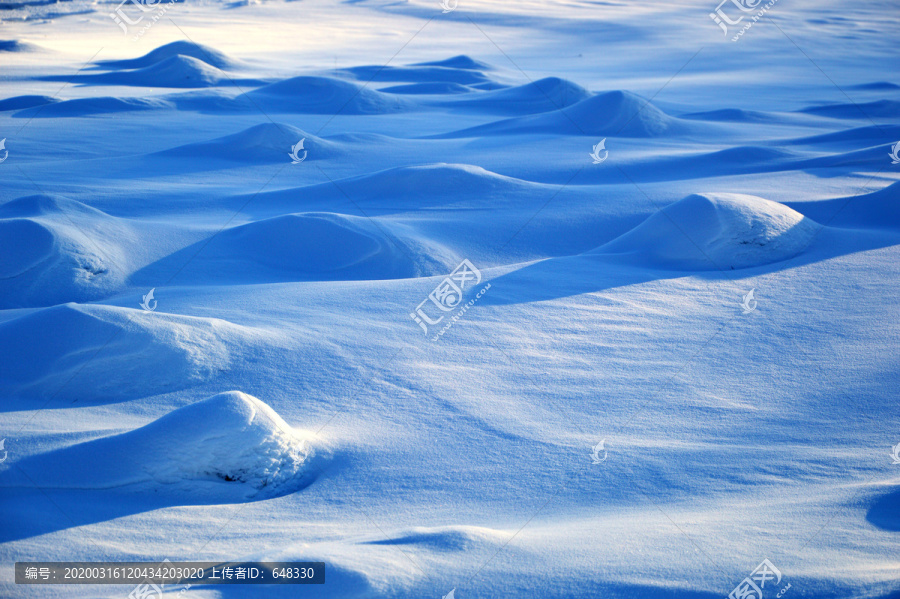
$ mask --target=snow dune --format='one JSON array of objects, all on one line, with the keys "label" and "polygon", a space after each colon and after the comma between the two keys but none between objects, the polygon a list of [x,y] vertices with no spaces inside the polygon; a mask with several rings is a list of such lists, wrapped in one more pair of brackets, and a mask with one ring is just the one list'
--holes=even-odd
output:
[{"label": "snow dune", "polygon": [[638,95],[625,91],[612,91],[594,95],[561,109],[541,114],[511,118],[433,137],[479,137],[493,135],[509,135],[539,133],[578,135],[618,135],[624,137],[658,137],[688,132],[697,126],[666,114]]},{"label": "snow dune", "polygon": [[179,56],[186,57],[191,57],[218,69],[228,70],[238,67],[240,63],[214,48],[185,40],[181,40],[160,46],[144,55],[138,58],[121,60],[106,60],[95,62],[95,68],[124,70],[145,68]]},{"label": "snow dune", "polygon": [[163,59],[156,63],[133,70],[125,71],[116,71],[100,74],[89,74],[76,77],[71,77],[67,79],[77,82],[106,83],[112,85],[122,85],[167,88],[197,88],[236,84],[241,85],[262,85],[262,80],[233,79],[218,68],[207,63],[202,59],[180,54]]},{"label": "snow dune", "polygon": [[314,212],[286,214],[229,228],[209,239],[187,248],[135,274],[135,279],[150,284],[162,272],[172,271],[193,256],[202,245],[202,250],[178,275],[178,281],[190,281],[195,284],[246,283],[311,280],[371,280],[419,277],[448,272],[459,258],[446,248],[422,238],[409,228],[387,221],[345,214]]},{"label": "snow dune", "polygon": [[184,316],[102,305],[68,303],[34,311],[0,324],[0,346],[6,367],[0,373],[0,389],[7,395],[89,403],[96,401],[117,401],[185,388],[206,380],[229,365],[232,348],[264,338],[260,332],[217,319]]},{"label": "snow dune", "polygon": [[[351,151],[340,144],[323,139],[287,124],[266,122],[246,129],[240,132],[208,141],[184,145],[157,153],[158,156],[194,157],[211,158],[244,162],[283,163],[290,160],[289,151],[294,145],[304,139],[303,148],[306,152],[305,160],[312,161],[350,155]],[[305,152],[298,150],[298,157],[302,158]]]},{"label": "snow dune", "polygon": [[163,99],[155,98],[98,96],[94,97],[65,100],[42,106],[36,111],[32,109],[25,109],[13,114],[13,118],[67,118],[106,114],[116,114],[125,112],[170,109],[174,108],[173,104]]},{"label": "snow dune", "polygon": [[[410,109],[414,106],[410,101],[363,86],[362,84],[335,78],[318,76],[298,76],[261,87],[246,94],[246,96],[265,110],[314,114],[333,114],[337,113],[357,115],[368,114],[386,114]],[[234,102],[240,101],[240,95]]]},{"label": "snow dune", "polygon": [[76,201],[56,196],[36,195],[16,199],[0,206],[0,308],[44,306],[64,301],[82,301],[101,297],[122,284],[129,261],[123,245],[134,241],[136,237],[131,227],[114,217]]},{"label": "snow dune", "polygon": [[822,226],[781,204],[753,196],[741,194],[716,193],[712,194],[693,194],[662,209],[633,230],[596,249],[591,253],[615,256],[646,267],[678,270],[728,270],[754,267],[790,259],[805,250]]},{"label": "snow dune", "polygon": [[485,83],[490,80],[479,71],[471,68],[459,68],[443,66],[404,66],[398,67],[370,65],[349,68],[337,73],[341,75],[347,74],[363,82],[374,81],[378,82],[445,83],[455,83],[465,85]]},{"label": "snow dune", "polygon": [[536,114],[560,109],[591,98],[592,94],[584,88],[572,82],[556,77],[549,77],[519,86],[473,94],[471,97],[462,97],[441,102],[437,105],[463,110],[508,116]]},{"label": "snow dune", "polygon": [[225,500],[269,498],[298,490],[304,483],[305,466],[313,453],[312,446],[302,438],[270,407],[259,399],[238,391],[230,391],[178,408],[142,427],[127,432],[77,444],[31,458],[29,465],[42,486],[54,488],[105,489],[139,484],[142,493],[148,485],[158,490],[215,497]]}]

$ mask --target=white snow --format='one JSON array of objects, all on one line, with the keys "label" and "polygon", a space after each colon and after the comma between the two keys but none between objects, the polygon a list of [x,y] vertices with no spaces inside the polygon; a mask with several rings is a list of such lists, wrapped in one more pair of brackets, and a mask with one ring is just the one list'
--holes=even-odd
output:
[{"label": "white snow", "polygon": [[[734,43],[710,17],[719,1],[623,2],[464,0],[446,13],[439,0],[163,1],[165,16],[119,0],[16,1],[0,7],[0,597],[127,597],[130,585],[15,585],[16,561],[324,561],[325,585],[166,587],[163,597],[234,599],[241,597],[414,598],[594,598],[724,598],[766,558],[782,572],[781,583],[764,587],[763,598],[892,599],[899,593],[900,469],[891,453],[900,442],[897,394],[900,286],[900,164],[893,164],[900,133],[896,3],[778,0]],[[460,305],[447,277],[467,259],[480,280],[449,279],[463,287]],[[141,22],[126,35],[109,15],[119,8]],[[718,5],[733,20],[744,14],[734,1]]]}]

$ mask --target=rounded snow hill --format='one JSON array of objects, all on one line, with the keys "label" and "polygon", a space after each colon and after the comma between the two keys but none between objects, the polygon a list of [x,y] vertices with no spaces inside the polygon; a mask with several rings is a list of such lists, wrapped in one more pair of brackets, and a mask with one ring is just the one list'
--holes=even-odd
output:
[{"label": "rounded snow hill", "polygon": [[232,82],[219,69],[199,59],[178,54],[162,60],[149,66],[130,71],[108,73],[90,76],[92,80],[113,84],[150,87],[190,88],[210,87]]},{"label": "rounded snow hill", "polygon": [[506,135],[543,133],[556,134],[634,137],[638,138],[657,137],[690,131],[692,125],[666,114],[639,96],[627,91],[612,91],[591,96],[559,110],[506,119],[447,134],[432,136],[437,138],[482,136],[495,134]]},{"label": "rounded snow hill", "polygon": [[[247,93],[247,97],[257,103],[270,108],[292,112],[315,114],[383,114],[401,111],[409,108],[414,105],[408,100],[367,88],[359,84],[330,77],[300,76],[267,85]],[[234,100],[240,101],[241,95]]]},{"label": "rounded snow hill", "polygon": [[343,69],[339,74],[346,74],[362,81],[425,83],[454,83],[466,85],[490,82],[481,71],[433,66],[403,66],[397,67],[373,65],[366,65]]},{"label": "rounded snow hill", "polygon": [[332,213],[297,213],[261,220],[227,229],[210,240],[201,255],[185,269],[184,276],[197,281],[211,282],[240,281],[247,282],[309,280],[377,280],[426,276],[443,272],[458,258],[450,252],[418,236],[399,225],[383,221],[377,224],[372,219]]},{"label": "rounded snow hill", "polygon": [[128,262],[121,242],[134,238],[133,232],[116,218],[79,202],[56,196],[37,195],[16,199],[0,206],[0,309],[45,306],[66,301],[80,301],[101,297],[123,284],[125,275],[123,268]]},{"label": "rounded snow hill", "polygon": [[556,77],[549,77],[524,85],[476,94],[472,96],[442,102],[441,105],[462,108],[484,113],[507,115],[523,115],[547,112],[574,105],[591,97],[591,92],[573,82]]},{"label": "rounded snow hill", "polygon": [[104,489],[129,485],[150,485],[162,491],[168,490],[189,496],[210,495],[231,500],[268,498],[296,491],[308,482],[304,466],[312,455],[312,448],[273,409],[259,399],[238,391],[229,391],[177,409],[140,428],[128,432],[78,444],[33,458],[41,466],[29,468],[43,484],[52,488]]},{"label": "rounded snow hill", "polygon": [[230,364],[229,344],[247,344],[262,336],[260,332],[216,319],[191,317],[102,305],[68,303],[43,309],[0,323],[0,361],[4,366],[0,371],[0,395],[86,401],[120,400],[172,391],[202,382]]},{"label": "rounded snow hill", "polygon": [[678,270],[716,270],[746,268],[764,265],[789,259],[804,251],[822,226],[784,205],[751,195],[717,193],[691,195],[664,208],[650,217],[636,228],[591,252],[595,254],[620,256],[645,267]]},{"label": "rounded snow hill", "polygon": [[378,90],[384,93],[417,95],[444,95],[469,93],[474,92],[472,88],[456,83],[426,82],[400,85],[382,88]]},{"label": "rounded snow hill", "polygon": [[235,134],[203,142],[185,145],[159,152],[158,155],[173,156],[207,157],[244,162],[291,162],[290,153],[294,145],[303,140],[303,151],[298,149],[298,156],[302,158],[305,150],[307,156],[306,160],[312,161],[350,154],[338,143],[327,141],[289,125],[269,122],[254,126]]},{"label": "rounded snow hill", "polygon": [[116,69],[137,69],[150,66],[170,58],[180,55],[197,59],[218,69],[227,69],[237,66],[237,62],[221,52],[211,47],[187,41],[176,41],[159,47],[136,59],[98,61],[96,65],[101,68]]},{"label": "rounded snow hill", "polygon": [[458,55],[451,58],[435,61],[417,63],[410,66],[429,66],[450,68],[472,70],[493,70],[490,65],[472,58],[466,55]]},{"label": "rounded snow hill", "polygon": [[0,40],[0,52],[32,52],[41,49],[39,46],[17,40]]},{"label": "rounded snow hill", "polygon": [[78,117],[101,114],[113,114],[125,112],[166,109],[174,108],[174,103],[158,98],[122,97],[101,96],[90,98],[80,98],[47,104],[36,113],[32,108],[22,110],[13,114],[13,118],[29,118]]},{"label": "rounded snow hill", "polygon": [[21,110],[59,101],[55,98],[41,95],[23,95],[0,100],[0,112],[14,110]]}]

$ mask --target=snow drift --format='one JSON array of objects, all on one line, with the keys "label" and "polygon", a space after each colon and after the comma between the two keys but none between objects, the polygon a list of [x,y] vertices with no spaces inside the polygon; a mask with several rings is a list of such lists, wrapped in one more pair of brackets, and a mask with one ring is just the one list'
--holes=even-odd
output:
[{"label": "snow drift", "polygon": [[625,137],[656,137],[689,131],[692,125],[668,115],[639,96],[628,91],[611,91],[589,97],[560,110],[533,115],[511,118],[435,137],[459,137],[537,133],[581,135],[617,135]]},{"label": "snow drift", "polygon": [[41,106],[37,112],[30,108],[14,113],[12,117],[21,118],[53,118],[78,117],[102,114],[114,114],[135,111],[142,111],[175,108],[172,103],[159,98],[121,97],[106,96],[104,97],[81,98],[56,102]]},{"label": "snow drift", "polygon": [[483,113],[505,115],[529,115],[557,110],[588,99],[593,94],[581,86],[567,80],[555,77],[549,77],[516,87],[484,92],[467,97],[444,101],[440,105]]},{"label": "snow drift", "polygon": [[[314,114],[379,114],[397,112],[413,106],[410,101],[364,87],[360,84],[328,77],[299,76],[261,87],[246,94],[254,103],[268,109]],[[234,100],[239,103],[241,95]]]},{"label": "snow drift", "polygon": [[217,283],[228,281],[257,282],[306,280],[374,280],[428,276],[445,271],[459,258],[438,244],[420,238],[415,232],[394,223],[344,214],[310,212],[283,215],[230,228],[213,237],[205,246],[201,254],[185,268],[180,277],[196,282]]},{"label": "snow drift", "polygon": [[32,458],[41,466],[27,468],[41,485],[46,487],[100,489],[133,485],[171,486],[173,491],[193,495],[209,493],[233,498],[254,499],[268,498],[297,490],[303,481],[304,466],[313,453],[310,446],[270,407],[259,399],[238,391],[229,391],[177,409],[140,428],[128,432],[78,444]]},{"label": "snow drift", "polygon": [[691,195],[660,210],[634,229],[590,253],[625,257],[648,267],[678,270],[703,270],[749,268],[786,260],[803,252],[822,226],[781,204],[750,195],[718,193]]},{"label": "snow drift", "polygon": [[465,69],[443,66],[402,66],[398,67],[371,65],[346,68],[340,72],[348,74],[359,80],[367,82],[373,81],[381,82],[442,83],[454,83],[466,85],[484,83],[490,80],[479,71],[472,69]]},{"label": "snow drift", "polygon": [[81,301],[102,297],[123,283],[125,276],[123,265],[129,264],[121,243],[134,238],[133,231],[118,219],[79,202],[56,196],[36,195],[17,199],[0,205],[0,308],[45,306],[65,301]]},{"label": "snow drift", "polygon": [[37,95],[23,95],[0,100],[0,112],[14,110],[21,110],[50,103],[57,102],[57,99],[49,96]]},{"label": "snow drift", "polygon": [[217,67],[210,65],[200,59],[179,54],[162,60],[156,63],[135,70],[82,76],[82,80],[107,83],[114,85],[121,85],[174,88],[193,88],[208,87],[226,84],[231,84],[231,80]]},{"label": "snow drift", "polygon": [[[289,152],[300,140],[304,140],[303,148],[307,153],[307,160],[311,161],[350,154],[339,144],[328,141],[286,124],[276,123],[264,123],[249,128],[237,133],[208,141],[190,144],[159,152],[160,156],[177,156],[206,157],[245,162],[285,162],[290,160]],[[298,155],[302,158],[303,152],[298,150]]]},{"label": "snow drift", "polygon": [[151,395],[183,388],[199,383],[228,366],[231,353],[228,342],[245,344],[261,336],[257,331],[212,318],[199,318],[102,305],[68,303],[35,311],[0,324],[0,355],[5,366],[0,373],[0,389],[3,395],[66,400],[118,400]]},{"label": "snow drift", "polygon": [[218,50],[204,45],[182,40],[163,45],[140,57],[132,59],[100,61],[96,63],[97,67],[107,69],[137,69],[150,66],[160,62],[177,56],[190,57],[201,61],[218,69],[228,69],[237,66],[237,62]]}]

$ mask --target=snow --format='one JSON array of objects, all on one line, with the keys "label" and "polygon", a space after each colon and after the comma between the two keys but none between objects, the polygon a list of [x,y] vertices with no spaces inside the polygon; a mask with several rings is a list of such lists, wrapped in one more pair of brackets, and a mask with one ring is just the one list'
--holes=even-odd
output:
[{"label": "snow", "polygon": [[[166,587],[163,597],[385,597],[608,598],[725,597],[766,558],[783,574],[762,596],[892,599],[898,596],[900,505],[898,370],[900,241],[900,166],[892,162],[900,136],[896,6],[885,1],[779,0],[734,43],[710,18],[717,1],[617,2],[462,0],[446,14],[437,0],[280,1],[186,0],[152,10],[126,36],[109,15],[120,8],[136,20],[136,3],[100,0],[6,2],[0,11],[0,597],[127,597],[131,585],[15,585],[15,561],[324,561],[325,585]],[[479,270],[476,279],[459,278],[459,264]],[[742,11],[728,1],[719,7],[734,20]]]},{"label": "snow", "polygon": [[792,258],[806,249],[821,229],[821,225],[785,206],[759,197],[741,194],[693,194],[661,209],[632,231],[595,250],[602,254],[626,254],[639,263],[653,267],[690,271],[714,269],[724,270],[759,266]]}]

